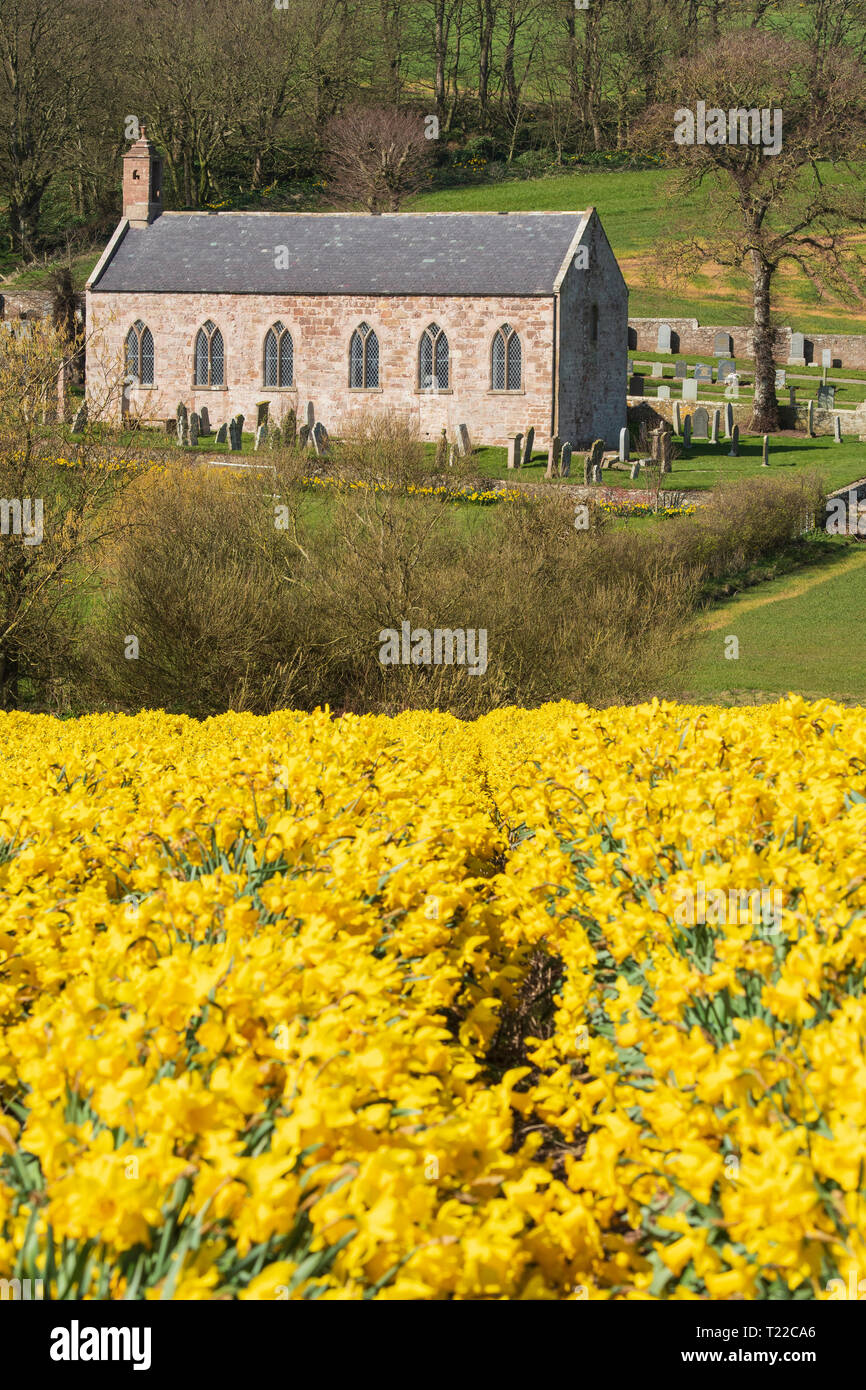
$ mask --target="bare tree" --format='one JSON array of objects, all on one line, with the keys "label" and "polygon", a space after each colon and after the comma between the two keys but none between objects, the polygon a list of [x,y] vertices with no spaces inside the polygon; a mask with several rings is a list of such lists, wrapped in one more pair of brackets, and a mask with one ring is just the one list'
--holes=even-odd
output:
[{"label": "bare tree", "polygon": [[361,204],[370,212],[397,211],[404,200],[423,185],[432,159],[431,140],[425,135],[425,118],[399,108],[377,107],[355,107],[330,122],[326,129],[324,141],[326,166],[329,177],[329,196],[338,204]]},{"label": "bare tree", "polygon": [[852,245],[851,230],[866,224],[866,195],[861,168],[846,162],[856,160],[866,133],[866,72],[850,51],[835,50],[815,83],[814,51],[806,43],[755,30],[729,34],[713,47],[671,67],[667,80],[673,100],[648,112],[639,134],[644,147],[667,156],[683,170],[674,197],[683,197],[703,186],[709,195],[702,228],[671,247],[681,273],[692,274],[706,259],[730,267],[748,267],[752,282],[755,389],[751,429],[757,433],[779,429],[779,417],[775,392],[774,329],[771,317],[773,280],[781,265],[795,262],[821,293],[831,290],[849,303],[863,303],[862,266]]},{"label": "bare tree", "polygon": [[15,249],[27,256],[38,246],[40,209],[47,189],[58,167],[59,157],[72,115],[84,99],[86,83],[80,75],[89,71],[101,7],[95,4],[91,13],[81,0],[4,0],[0,10],[0,187],[8,199],[10,226]]}]

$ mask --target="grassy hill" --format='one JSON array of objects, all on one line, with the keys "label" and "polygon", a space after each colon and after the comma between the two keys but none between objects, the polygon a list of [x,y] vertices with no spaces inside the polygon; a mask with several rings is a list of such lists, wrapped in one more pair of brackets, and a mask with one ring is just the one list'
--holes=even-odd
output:
[{"label": "grassy hill", "polygon": [[[705,195],[682,199],[674,194],[676,172],[664,169],[576,173],[442,190],[420,196],[407,205],[407,210],[452,211],[513,211],[570,210],[596,206],[630,289],[631,317],[695,317],[702,323],[745,324],[751,322],[751,294],[747,275],[707,262],[691,284],[675,287],[662,285],[657,267],[658,246],[693,218],[699,223]],[[829,297],[820,303],[815,287],[796,267],[779,273],[775,306],[777,320],[808,331],[866,332],[865,314]]]}]

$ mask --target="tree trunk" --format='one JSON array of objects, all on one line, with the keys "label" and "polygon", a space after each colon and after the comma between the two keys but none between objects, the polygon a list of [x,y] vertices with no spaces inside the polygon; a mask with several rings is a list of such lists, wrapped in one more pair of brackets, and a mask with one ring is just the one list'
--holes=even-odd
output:
[{"label": "tree trunk", "polygon": [[437,0],[435,12],[435,32],[434,36],[435,56],[434,94],[438,117],[441,123],[444,117],[446,98],[446,59],[447,39],[445,23],[445,0]]},{"label": "tree trunk", "polygon": [[756,250],[752,250],[754,319],[753,324],[753,344],[755,370],[753,413],[749,425],[749,432],[761,434],[776,431],[780,428],[779,410],[775,389],[774,331],[770,319],[772,267]]},{"label": "tree trunk", "polygon": [[493,25],[492,0],[483,0],[479,7],[479,54],[478,87],[479,120],[482,131],[488,128],[488,107]]}]

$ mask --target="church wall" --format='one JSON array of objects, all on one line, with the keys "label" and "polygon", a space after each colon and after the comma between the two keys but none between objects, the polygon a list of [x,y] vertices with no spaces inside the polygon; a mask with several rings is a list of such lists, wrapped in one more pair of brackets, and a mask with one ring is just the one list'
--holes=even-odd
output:
[{"label": "church wall", "polygon": [[[422,437],[433,441],[445,426],[453,439],[459,423],[467,423],[473,443],[505,445],[509,436],[534,425],[539,446],[550,438],[553,403],[554,297],[287,296],[186,294],[104,293],[88,293],[88,397],[95,403],[103,396],[105,380],[122,375],[123,345],[128,328],[139,318],[150,328],[155,340],[155,386],[130,390],[131,407],[153,421],[172,417],[180,399],[193,411],[205,405],[214,428],[238,412],[254,423],[256,401],[270,400],[272,418],[280,419],[293,404],[301,416],[309,399],[314,402],[317,416],[334,435],[366,409],[395,410],[417,427]],[[519,332],[522,344],[522,389],[513,393],[492,392],[490,380],[491,343],[495,330],[506,320]],[[450,390],[434,393],[418,390],[418,347],[423,330],[434,321],[447,332],[450,350]],[[350,391],[347,384],[350,334],[364,320],[374,328],[380,341],[380,390]],[[268,328],[278,319],[293,333],[295,388],[282,391],[263,387],[263,340]],[[225,389],[193,386],[193,345],[197,329],[209,318],[221,329],[225,346]]]},{"label": "church wall", "polygon": [[[559,291],[559,373],[558,434],[577,448],[588,448],[596,438],[603,438],[608,448],[618,447],[620,430],[626,423],[626,400],[628,291],[597,214],[592,215],[580,244],[587,252],[585,268],[581,257],[573,258]],[[593,304],[597,307],[597,339],[593,343]]]}]

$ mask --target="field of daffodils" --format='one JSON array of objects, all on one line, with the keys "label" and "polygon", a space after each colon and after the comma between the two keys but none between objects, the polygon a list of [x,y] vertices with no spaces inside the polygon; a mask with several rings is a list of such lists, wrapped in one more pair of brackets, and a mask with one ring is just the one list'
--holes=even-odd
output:
[{"label": "field of daffodils", "polygon": [[[469,725],[440,714],[332,718],[329,714],[227,715],[200,723],[161,712],[64,720],[0,713],[0,1278],[42,1278],[50,1298],[205,1299],[819,1299],[866,1264],[866,1003],[866,711],[792,699],[769,707],[725,710],[666,704],[600,711],[568,703],[499,711]],[[751,911],[759,891],[781,906],[773,917]]]}]

